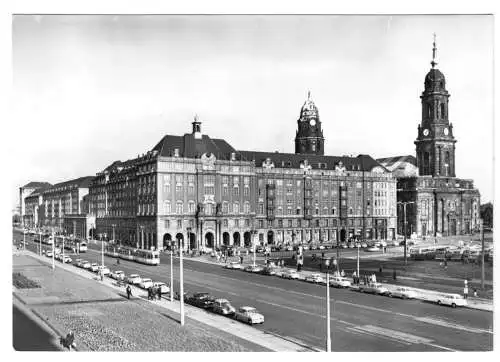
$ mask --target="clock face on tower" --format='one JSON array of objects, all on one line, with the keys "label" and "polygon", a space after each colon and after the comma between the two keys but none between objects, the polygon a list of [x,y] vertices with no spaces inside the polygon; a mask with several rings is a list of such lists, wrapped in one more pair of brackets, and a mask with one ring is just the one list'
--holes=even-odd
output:
[{"label": "clock face on tower", "polygon": [[424,136],[428,136],[429,134],[429,130],[428,129],[424,129],[423,134]]},{"label": "clock face on tower", "polygon": [[312,126],[315,126],[316,124],[316,122],[313,118],[310,122],[311,127]]},{"label": "clock face on tower", "polygon": [[443,130],[444,134],[445,135],[447,136],[449,133],[449,132],[448,128],[444,128],[444,132]]}]

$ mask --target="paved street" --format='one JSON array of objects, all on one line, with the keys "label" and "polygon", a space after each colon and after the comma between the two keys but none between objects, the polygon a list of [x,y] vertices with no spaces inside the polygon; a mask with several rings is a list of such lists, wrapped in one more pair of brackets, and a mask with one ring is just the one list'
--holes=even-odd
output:
[{"label": "paved street", "polygon": [[[491,330],[493,313],[459,308],[455,309],[417,301],[406,301],[379,296],[367,295],[347,290],[339,290],[331,288],[332,349],[339,351],[401,351],[492,350],[493,334]],[[209,292],[216,296],[230,299],[234,306],[253,305],[267,317],[264,325],[255,327],[289,338],[303,341],[311,347],[323,349],[325,344],[325,287],[318,286],[302,282],[224,269],[220,266],[196,262],[188,259],[185,262],[185,289],[189,292]],[[152,267],[121,260],[118,267],[115,259],[105,257],[105,262],[111,270],[118,269],[123,270],[128,274],[135,272],[142,276],[169,283],[170,276],[169,257],[162,253],[160,266]],[[101,256],[99,251],[90,249],[83,257],[88,260],[100,262]],[[174,289],[178,292],[178,260],[174,260]]]}]

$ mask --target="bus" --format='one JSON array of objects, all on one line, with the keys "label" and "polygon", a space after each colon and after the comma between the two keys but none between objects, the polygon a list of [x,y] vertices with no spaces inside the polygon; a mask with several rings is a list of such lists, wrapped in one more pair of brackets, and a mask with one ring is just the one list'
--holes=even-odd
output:
[{"label": "bus", "polygon": [[440,260],[445,257],[447,251],[449,250],[450,246],[438,245],[423,245],[421,246],[414,246],[409,249],[410,258],[416,260],[435,259],[437,255]]}]

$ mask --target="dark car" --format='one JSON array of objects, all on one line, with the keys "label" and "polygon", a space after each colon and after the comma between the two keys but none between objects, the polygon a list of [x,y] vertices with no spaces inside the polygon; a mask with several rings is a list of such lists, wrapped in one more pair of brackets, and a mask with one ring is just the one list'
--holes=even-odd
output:
[{"label": "dark car", "polygon": [[256,252],[259,253],[263,253],[265,252],[265,248],[263,246],[259,246],[256,248]]},{"label": "dark car", "polygon": [[189,298],[188,303],[194,306],[200,307],[206,309],[210,308],[213,304],[215,300],[209,293],[196,293],[191,297]]}]

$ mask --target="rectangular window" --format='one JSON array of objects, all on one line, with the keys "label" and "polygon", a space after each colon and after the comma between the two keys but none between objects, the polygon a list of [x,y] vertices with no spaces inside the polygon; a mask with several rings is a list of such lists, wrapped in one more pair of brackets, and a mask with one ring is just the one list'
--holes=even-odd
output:
[{"label": "rectangular window", "polygon": [[177,220],[177,227],[178,229],[182,229],[182,220]]},{"label": "rectangular window", "polygon": [[259,222],[259,228],[264,228],[264,221],[262,220],[257,221]]},{"label": "rectangular window", "polygon": [[227,196],[228,194],[228,189],[227,185],[223,185],[222,192],[223,196]]},{"label": "rectangular window", "polygon": [[244,188],[244,196],[249,196],[249,188],[250,187],[246,186]]},{"label": "rectangular window", "polygon": [[224,227],[228,227],[228,220],[226,219],[223,220],[223,225]]}]

